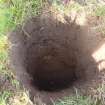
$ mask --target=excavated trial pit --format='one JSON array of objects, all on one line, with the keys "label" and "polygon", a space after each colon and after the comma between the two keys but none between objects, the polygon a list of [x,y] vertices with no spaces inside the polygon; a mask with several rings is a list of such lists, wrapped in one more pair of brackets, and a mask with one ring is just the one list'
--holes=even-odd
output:
[{"label": "excavated trial pit", "polygon": [[29,20],[22,29],[21,27],[17,28],[17,30],[11,34],[10,39],[13,45],[14,42],[16,46],[12,48],[12,54],[10,54],[13,62],[14,63],[16,63],[16,65],[14,64],[17,72],[19,72],[19,67],[20,69],[22,65],[22,69],[24,68],[25,70],[21,70],[27,72],[31,78],[31,84],[37,88],[41,90],[52,91],[56,91],[60,89],[66,88],[72,85],[74,81],[79,77],[76,76],[77,60],[75,51],[76,45],[75,41],[76,33],[72,30],[80,31],[78,30],[79,26],[75,26],[75,23],[65,24],[50,17],[44,18],[40,17]]},{"label": "excavated trial pit", "polygon": [[[40,97],[40,99],[49,105],[51,102],[51,98],[55,100],[66,96],[69,96],[73,87],[77,87],[83,91],[87,90],[87,88],[91,86],[95,80],[99,81],[100,80],[98,76],[99,70],[98,70],[96,61],[92,58],[92,53],[102,45],[102,41],[101,41],[100,37],[98,37],[100,40],[95,39],[97,34],[93,32],[89,31],[88,27],[86,26],[81,26],[76,24],[75,21],[71,21],[69,17],[64,17],[64,20],[60,19],[54,18],[52,14],[48,13],[45,14],[42,14],[42,15],[35,18],[30,19],[22,26],[17,27],[15,31],[14,31],[10,34],[9,39],[11,43],[10,56],[11,66],[16,72],[17,77],[20,82],[24,87],[28,89],[32,97]],[[44,91],[39,91],[42,90]]]}]

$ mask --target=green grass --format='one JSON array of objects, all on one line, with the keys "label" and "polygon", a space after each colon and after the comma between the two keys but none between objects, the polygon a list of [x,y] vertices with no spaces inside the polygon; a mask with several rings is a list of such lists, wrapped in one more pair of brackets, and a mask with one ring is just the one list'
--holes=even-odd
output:
[{"label": "green grass", "polygon": [[7,37],[5,36],[0,36],[0,73],[2,73],[6,70],[7,66],[6,68],[8,61],[7,63],[8,53],[8,44]]},{"label": "green grass", "polygon": [[55,0],[53,4],[53,7],[55,7],[55,9],[65,14],[70,14],[71,11],[77,11],[77,12],[81,10],[82,8],[82,7],[79,3],[75,2],[71,4],[69,3],[66,5],[65,5],[62,3],[58,1],[57,3],[57,0]]},{"label": "green grass", "polygon": [[103,38],[104,36],[105,38],[105,6],[103,5],[97,5],[94,11],[93,16],[95,16],[99,18],[100,19],[100,23],[98,25],[97,31],[101,33]]},{"label": "green grass", "polygon": [[67,97],[62,100],[60,100],[56,103],[54,104],[57,105],[96,105],[94,104],[93,104],[92,99],[91,101],[90,97],[83,96],[77,95],[79,96],[73,96],[75,97],[70,96],[72,97]]},{"label": "green grass", "polygon": [[16,81],[14,77],[13,79],[13,73],[11,73],[10,69],[9,71],[8,62],[8,41],[6,36],[5,35],[1,35],[0,38],[0,84],[1,82],[0,87],[0,105],[7,105],[9,99],[12,95],[14,92],[10,89],[17,89],[14,87],[17,87],[17,85],[15,81]]},{"label": "green grass", "polygon": [[7,91],[2,91],[4,92],[0,92],[0,105],[7,105],[9,97],[12,95],[11,92]]},{"label": "green grass", "polygon": [[100,87],[99,85],[99,89],[98,87],[97,90],[94,91],[96,92],[92,97],[91,95],[89,96],[80,95],[77,90],[76,88],[76,94],[72,96],[63,98],[64,99],[60,99],[56,102],[52,102],[55,104],[53,105],[105,105],[105,98],[104,100],[105,96],[105,86],[103,83]]},{"label": "green grass", "polygon": [[42,0],[0,0],[0,35],[5,34],[5,32],[7,32],[11,30],[13,27],[14,29],[16,25],[21,24],[28,18],[33,17],[31,16],[35,16],[39,14],[42,7]]},{"label": "green grass", "polygon": [[102,6],[97,6],[95,10],[95,14],[96,16],[105,17],[105,6],[104,6],[100,5]]},{"label": "green grass", "polygon": [[[15,78],[14,74],[9,70],[8,53],[8,49],[9,45],[7,37],[8,32],[15,28],[16,26],[21,24],[22,25],[25,20],[32,17],[37,15],[40,14],[42,6],[42,0],[0,0],[0,83],[3,82],[3,85],[0,84],[0,105],[22,105],[26,105],[26,101],[27,103],[29,99],[26,97],[28,97],[24,91],[24,90],[18,94],[17,94],[20,89],[19,83]],[[12,99],[12,102],[9,103],[9,99],[15,97],[16,97],[18,101],[19,102],[15,102],[15,99]],[[15,89],[15,93],[14,91]]]}]

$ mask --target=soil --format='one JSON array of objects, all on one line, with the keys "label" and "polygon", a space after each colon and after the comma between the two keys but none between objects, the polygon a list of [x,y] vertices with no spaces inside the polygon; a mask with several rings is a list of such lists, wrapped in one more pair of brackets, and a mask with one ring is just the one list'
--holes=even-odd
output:
[{"label": "soil", "polygon": [[[10,56],[11,62],[13,69],[15,69],[17,77],[24,87],[30,91],[30,95],[36,104],[41,105],[41,103],[45,103],[45,104],[49,105],[58,99],[64,97],[69,96],[75,93],[75,88],[79,89],[79,91],[83,94],[88,94],[92,92],[92,89],[96,88],[102,83],[104,79],[103,78],[105,67],[104,63],[105,58],[104,54],[105,50],[103,50],[105,46],[104,43],[105,43],[104,38],[101,37],[100,33],[99,33],[93,28],[97,26],[94,26],[89,23],[91,18],[87,19],[85,25],[80,25],[75,22],[76,21],[71,21],[70,18],[65,16],[64,19],[66,21],[62,22],[54,17],[52,13],[47,13],[42,15],[35,18],[30,19],[22,26],[17,27],[17,28],[14,32],[13,31],[9,37],[11,44]],[[101,56],[100,54],[99,52],[101,52]]]}]

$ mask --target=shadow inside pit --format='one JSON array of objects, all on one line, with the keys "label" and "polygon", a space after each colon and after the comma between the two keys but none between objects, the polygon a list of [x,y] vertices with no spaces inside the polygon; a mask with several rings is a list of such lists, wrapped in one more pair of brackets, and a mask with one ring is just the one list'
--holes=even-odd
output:
[{"label": "shadow inside pit", "polygon": [[[33,27],[37,28],[35,30],[34,28],[30,35],[30,38],[27,39],[27,43],[28,42],[26,46],[28,50],[27,49],[26,59],[27,57],[26,64],[27,64],[26,67],[27,72],[32,76],[32,84],[38,88],[39,90],[52,91],[58,91],[68,87],[77,79],[76,73],[77,61],[75,53],[75,43],[72,41],[75,41],[76,34],[74,33],[72,28],[70,30],[70,27],[74,27],[78,30],[78,27],[80,26],[75,26],[74,23],[66,24],[66,25],[59,21],[55,21],[54,19],[48,18],[46,23],[43,17],[42,17],[43,19],[38,22],[40,23],[37,23],[37,27],[33,26]],[[27,28],[25,30],[29,29],[30,26],[31,25],[28,25],[24,28]],[[38,21],[37,19],[36,21]],[[28,26],[29,26],[28,28],[27,27]],[[30,33],[29,31],[28,33]]]},{"label": "shadow inside pit", "polygon": [[30,19],[23,27],[18,27],[14,32],[13,31],[9,37],[10,41],[12,45],[10,52],[10,56],[12,67],[16,70],[17,76],[24,86],[29,89],[31,93],[35,95],[35,90],[31,90],[31,87],[38,88],[39,90],[50,91],[59,91],[68,87],[73,86],[74,86],[74,81],[76,85],[77,84],[82,80],[83,80],[85,85],[87,81],[92,81],[93,79],[97,77],[98,71],[97,64],[96,62],[91,55],[95,50],[96,48],[102,44],[102,43],[99,42],[95,44],[92,42],[93,36],[92,36],[92,40],[88,33],[88,31],[87,27],[78,25],[74,22],[71,22],[69,18],[65,16],[65,23],[62,22],[57,20],[58,19],[53,18],[52,14],[45,14],[38,17]]}]

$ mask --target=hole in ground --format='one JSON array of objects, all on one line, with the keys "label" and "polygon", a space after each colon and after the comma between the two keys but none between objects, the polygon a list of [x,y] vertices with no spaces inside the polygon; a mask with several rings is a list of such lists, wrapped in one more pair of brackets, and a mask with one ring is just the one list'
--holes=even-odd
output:
[{"label": "hole in ground", "polygon": [[57,78],[49,78],[51,79],[43,78],[44,79],[41,78],[37,80],[38,79],[33,80],[32,82],[33,86],[37,87],[40,91],[49,91],[50,92],[59,91],[69,87],[71,84],[72,86],[72,83],[76,80],[75,76],[73,79],[72,77],[72,81],[68,78],[64,79],[60,78],[61,79]]},{"label": "hole in ground", "polygon": [[[41,92],[41,90],[48,91],[53,91],[51,92],[55,91],[59,91],[63,89],[67,88],[73,84],[73,83],[76,79],[75,73],[74,75],[73,73],[71,78],[71,76],[67,76],[67,74],[64,78],[64,74],[60,74],[60,72],[58,75],[53,73],[50,73],[53,75],[48,74],[50,76],[45,75],[47,74],[40,75],[38,77],[38,73],[36,77],[36,75],[33,77],[33,81],[32,82],[33,86],[37,87]],[[70,75],[69,73],[68,75]]]},{"label": "hole in ground", "polygon": [[[40,57],[33,58],[29,56],[29,53],[28,56],[27,64],[28,62],[27,70],[30,75],[31,75],[32,79],[32,85],[36,87],[40,90],[49,91],[59,91],[63,89],[68,88],[70,86],[72,86],[73,82],[77,79],[76,75],[75,71],[76,73],[76,63],[75,65],[73,60],[72,58],[72,63],[70,64],[67,63],[71,62],[71,59],[67,59],[67,56],[69,55],[62,54],[59,53],[59,55],[53,50],[51,49],[51,45],[50,47],[51,53],[48,53],[48,49],[45,50],[45,48],[44,48],[45,52],[43,56],[42,57],[40,53]],[[61,55],[65,55],[64,56],[63,59]],[[73,58],[75,58],[74,56]]]},{"label": "hole in ground", "polygon": [[[71,23],[65,24],[59,21],[55,20],[51,17],[45,19],[46,21],[40,18],[37,18],[30,20],[25,25],[22,30],[21,27],[15,32],[11,35],[10,40],[11,38],[11,42],[17,44],[11,49],[13,50],[11,56],[14,67],[18,73],[21,80],[23,78],[23,84],[27,85],[24,81],[26,81],[28,77],[24,76],[23,72],[27,72],[30,76],[32,78],[31,85],[38,88],[39,90],[52,91],[57,91],[61,90],[70,86],[72,86],[73,82],[77,79],[76,73],[77,65],[77,50],[78,52],[77,43],[78,45],[76,38],[78,34],[76,33],[80,33],[80,26],[76,25],[75,23]],[[30,85],[30,81],[28,79],[27,84],[28,85],[29,84]],[[26,36],[26,32],[30,35],[31,36]],[[82,70],[80,74],[84,74]],[[26,86],[29,88],[30,88],[30,86]]]}]

